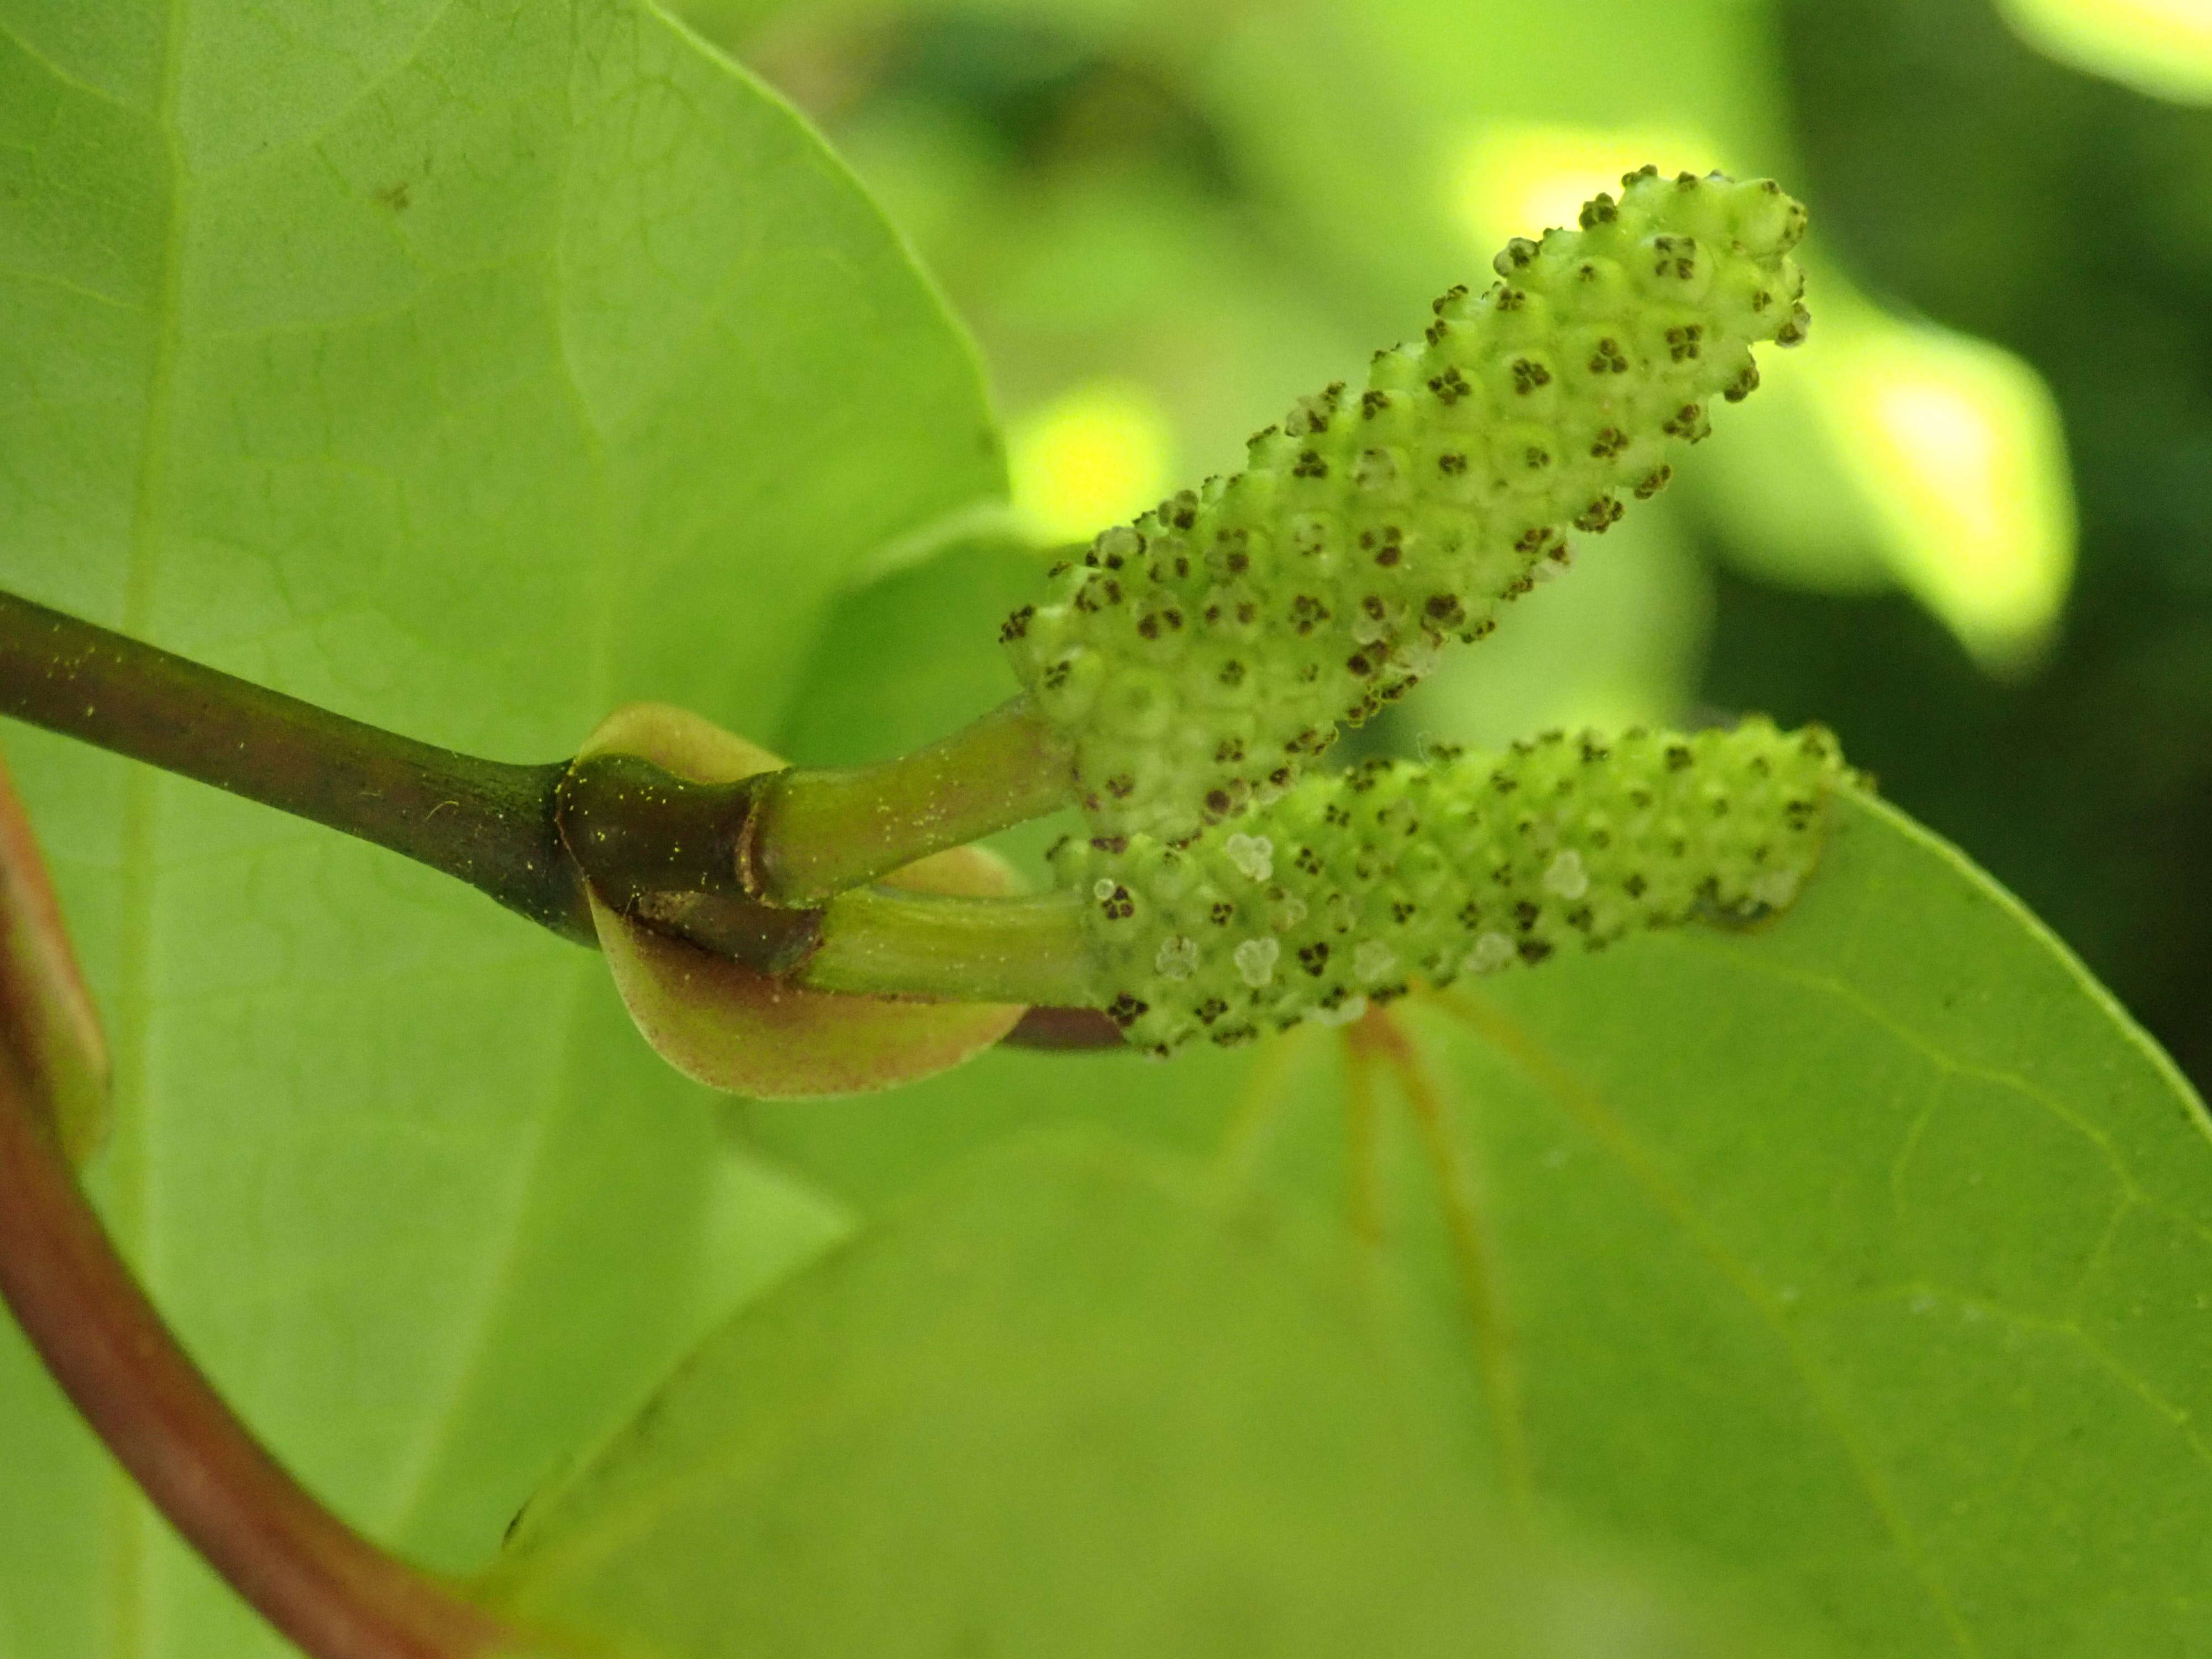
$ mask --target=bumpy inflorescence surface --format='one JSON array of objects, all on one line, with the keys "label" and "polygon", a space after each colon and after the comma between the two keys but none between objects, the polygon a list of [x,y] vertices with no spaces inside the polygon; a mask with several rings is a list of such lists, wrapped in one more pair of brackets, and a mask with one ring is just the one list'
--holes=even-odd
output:
[{"label": "bumpy inflorescence surface", "polygon": [[1014,612],[1001,634],[1036,708],[1074,743],[1078,799],[1095,831],[1177,839],[1272,799],[1346,722],[1360,721],[1424,676],[1447,641],[1486,634],[1498,604],[1528,589],[1545,559],[1565,560],[1565,526],[1601,532],[1622,514],[1624,495],[1649,496],[1668,483],[1670,445],[1705,436],[1712,399],[1739,400],[1758,384],[1753,343],[1795,343],[1806,332],[1802,273],[1787,254],[1803,233],[1803,210],[1772,183],[1645,171],[1583,208],[1580,228],[1513,241],[1494,261],[1501,280],[1480,295],[1457,289],[1439,299],[1424,342],[1377,354],[1363,392],[1333,385],[1249,441],[1248,470],[1176,497],[1098,538],[1080,561],[1055,568],[1047,599]]},{"label": "bumpy inflorescence surface", "polygon": [[1537,962],[1571,946],[1601,948],[1633,929],[1693,918],[1745,921],[1791,903],[1817,858],[1831,787],[1847,775],[1831,738],[1817,727],[1786,733],[1762,720],[1690,736],[1632,731],[1613,738],[1554,733],[1499,756],[1448,756],[1428,763],[1378,763],[1350,773],[1307,777],[1273,804],[1180,848],[1145,836],[1070,840],[1054,851],[1055,872],[1083,896],[1097,997],[1136,1045],[1164,1053],[1200,1035],[1227,1044],[1312,1018],[1345,1022],[1411,986]]}]

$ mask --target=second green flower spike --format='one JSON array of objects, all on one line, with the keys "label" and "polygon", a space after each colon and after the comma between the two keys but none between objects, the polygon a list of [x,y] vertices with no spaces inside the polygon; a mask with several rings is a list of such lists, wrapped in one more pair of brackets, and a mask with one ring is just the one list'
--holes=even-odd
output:
[{"label": "second green flower spike", "polygon": [[1214,830],[1182,849],[1145,836],[1065,842],[1054,855],[1055,871],[1082,902],[1093,994],[1134,1043],[1162,1054],[1200,1036],[1234,1043],[1313,1018],[1343,1022],[1410,988],[1540,961],[1569,946],[1600,948],[1638,928],[1692,920],[1747,921],[1792,903],[1819,856],[1831,790],[1849,779],[1832,738],[1818,728],[1788,733],[1761,720],[1690,735],[1631,731],[1613,738],[1555,733],[1500,756],[1449,756],[1424,765],[1382,762],[1349,773],[1310,777],[1238,826]]}]

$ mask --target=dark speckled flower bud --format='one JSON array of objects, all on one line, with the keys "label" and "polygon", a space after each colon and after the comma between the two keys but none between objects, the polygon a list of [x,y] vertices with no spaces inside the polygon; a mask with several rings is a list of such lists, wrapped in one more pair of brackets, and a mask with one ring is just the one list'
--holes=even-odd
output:
[{"label": "dark speckled flower bud", "polygon": [[1788,254],[1803,232],[1803,210],[1771,183],[1645,172],[1585,206],[1579,228],[1512,241],[1495,262],[1502,279],[1480,295],[1456,289],[1439,300],[1424,342],[1376,354],[1364,390],[1328,386],[1249,442],[1248,467],[1104,532],[1001,632],[1018,675],[1043,717],[1073,739],[1078,798],[1096,833],[1178,840],[1277,798],[1344,724],[1362,721],[1423,678],[1449,641],[1486,634],[1498,605],[1530,587],[1536,566],[1566,556],[1568,526],[1597,534],[1667,482],[1672,446],[1706,436],[1711,408],[1757,386],[1752,344],[1803,337],[1802,276]]},{"label": "dark speckled flower bud", "polygon": [[1057,874],[1090,899],[1085,927],[1096,970],[1095,994],[1137,1045],[1164,1053],[1200,1036],[1230,1043],[1314,1018],[1340,1023],[1410,987],[1538,963],[1570,947],[1601,948],[1633,930],[1698,918],[1746,920],[1792,903],[1819,854],[1831,790],[1849,777],[1831,738],[1817,728],[1787,733],[1760,720],[1686,736],[1634,730],[1614,738],[1554,733],[1499,756],[1452,756],[1422,766],[1395,762],[1302,781],[1273,803],[1178,848],[1143,835],[1066,842],[1054,855]]}]

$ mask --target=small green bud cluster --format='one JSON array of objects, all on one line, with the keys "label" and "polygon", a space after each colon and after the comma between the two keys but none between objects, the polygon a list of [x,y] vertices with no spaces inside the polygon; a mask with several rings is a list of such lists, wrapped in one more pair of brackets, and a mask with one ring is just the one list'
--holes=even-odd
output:
[{"label": "small green bud cluster", "polygon": [[1804,229],[1803,209],[1771,181],[1658,175],[1649,167],[1584,206],[1579,228],[1512,241],[1494,263],[1501,280],[1478,295],[1457,288],[1438,301],[1424,342],[1376,354],[1364,392],[1334,385],[1250,441],[1247,471],[1179,495],[1097,538],[1080,561],[1055,568],[1047,599],[1012,613],[1000,635],[1039,714],[1073,741],[1078,800],[1097,833],[1180,839],[1275,798],[1346,722],[1358,723],[1412,687],[1451,637],[1471,641],[1489,631],[1497,605],[1528,589],[1547,561],[1566,561],[1565,526],[1599,533],[1621,516],[1623,493],[1648,497],[1668,482],[1670,444],[1704,438],[1712,398],[1741,399],[1758,384],[1753,343],[1795,343],[1806,332],[1802,273],[1788,255]]},{"label": "small green bud cluster", "polygon": [[1346,774],[1311,775],[1239,825],[1218,827],[1181,848],[1142,835],[1066,841],[1053,854],[1056,875],[1082,896],[1096,998],[1135,1044],[1162,1054],[1200,1035],[1229,1044],[1310,1019],[1342,1023],[1410,988],[1540,961],[1571,945],[1600,949],[1633,929],[1693,918],[1746,921],[1790,904],[1818,856],[1830,788],[1849,776],[1831,737],[1818,727],[1785,733],[1764,719],[1688,736],[1632,730],[1614,738],[1554,732],[1498,756],[1443,755],[1427,764],[1377,762]]}]

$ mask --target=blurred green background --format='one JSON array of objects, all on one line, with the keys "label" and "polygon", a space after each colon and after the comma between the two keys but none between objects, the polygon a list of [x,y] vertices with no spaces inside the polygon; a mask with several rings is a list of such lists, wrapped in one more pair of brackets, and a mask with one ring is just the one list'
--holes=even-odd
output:
[{"label": "blurred green background", "polygon": [[[1503,239],[1571,220],[1578,201],[1639,163],[1775,175],[1812,205],[1814,334],[1683,468],[1683,480],[1510,612],[1501,629],[1355,741],[1411,751],[1431,738],[1497,743],[1553,724],[1707,720],[1751,708],[1832,725],[1889,796],[1972,852],[2077,948],[2204,1087],[2212,1087],[2212,0],[692,0],[690,20],[806,110],[868,180],[975,331],[1009,427],[1020,538],[963,535],[933,554],[894,550],[857,605],[854,672],[896,672],[903,641],[990,629],[1027,586],[1037,546],[1085,535],[1239,459],[1244,434],[1425,322],[1428,299],[1457,280],[1480,280]],[[843,760],[833,684],[792,735],[797,758]],[[977,653],[975,708],[1006,685],[998,663]]]}]

